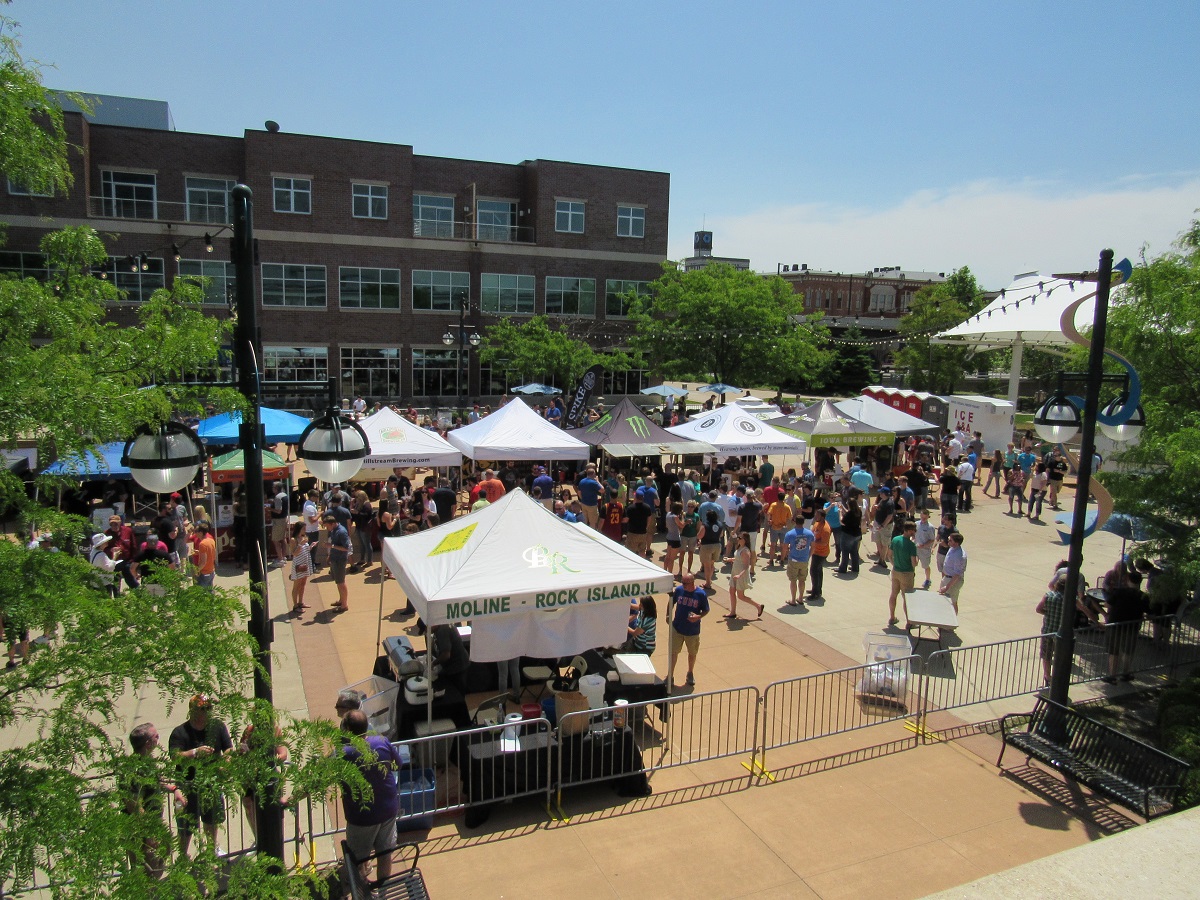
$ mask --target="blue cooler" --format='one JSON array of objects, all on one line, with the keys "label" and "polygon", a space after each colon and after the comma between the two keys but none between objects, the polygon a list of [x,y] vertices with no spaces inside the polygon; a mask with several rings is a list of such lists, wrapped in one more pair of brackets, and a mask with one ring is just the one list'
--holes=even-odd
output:
[{"label": "blue cooler", "polygon": [[431,768],[419,769],[406,768],[398,771],[399,797],[399,815],[397,830],[401,832],[427,830],[433,826],[436,803],[436,785],[435,770]]},{"label": "blue cooler", "polygon": [[554,697],[546,698],[541,701],[542,714],[545,719],[547,719],[552,727],[556,726],[556,700]]}]

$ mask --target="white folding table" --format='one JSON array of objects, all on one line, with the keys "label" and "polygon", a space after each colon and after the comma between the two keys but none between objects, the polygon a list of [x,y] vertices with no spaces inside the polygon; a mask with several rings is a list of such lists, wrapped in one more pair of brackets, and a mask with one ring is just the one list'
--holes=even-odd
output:
[{"label": "white folding table", "polygon": [[950,598],[935,591],[927,590],[919,590],[904,595],[906,621],[906,630],[913,639],[913,629],[917,629],[913,645],[914,649],[923,640],[935,640],[925,635],[925,629],[935,629],[937,645],[942,649],[942,632],[956,630],[958,623],[957,616]]}]

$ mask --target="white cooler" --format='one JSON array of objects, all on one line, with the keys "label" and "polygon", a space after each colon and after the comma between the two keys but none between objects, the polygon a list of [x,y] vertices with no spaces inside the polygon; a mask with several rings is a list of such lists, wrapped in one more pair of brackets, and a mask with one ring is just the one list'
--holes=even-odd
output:
[{"label": "white cooler", "polygon": [[653,684],[655,680],[655,670],[649,656],[645,654],[616,654],[612,657],[613,662],[622,684],[628,685],[637,684]]}]

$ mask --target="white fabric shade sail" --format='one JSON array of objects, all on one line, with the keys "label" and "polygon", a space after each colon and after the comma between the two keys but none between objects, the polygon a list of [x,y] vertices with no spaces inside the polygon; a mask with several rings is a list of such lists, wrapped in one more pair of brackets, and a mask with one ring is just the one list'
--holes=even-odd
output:
[{"label": "white fabric shade sail", "polygon": [[698,416],[690,421],[668,429],[671,433],[693,440],[705,441],[713,445],[719,453],[738,455],[779,454],[804,454],[808,446],[805,441],[767,425],[738,405],[730,404]]},{"label": "white fabric shade sail", "polygon": [[[1019,276],[985,308],[958,325],[935,336],[933,342],[980,347],[1007,347],[1018,341],[1026,345],[1051,345],[1064,346],[1072,343],[1063,333],[1060,324],[1061,314],[1069,304],[1082,298],[1094,296],[1095,283],[1069,280],[1035,272]],[[1094,303],[1084,302],[1076,312],[1075,320],[1077,327],[1091,326],[1094,313]]]},{"label": "white fabric shade sail", "polygon": [[457,466],[462,464],[462,453],[435,432],[421,428],[403,416],[386,407],[358,422],[368,439],[370,451],[356,480],[367,480],[387,477],[395,467],[439,466]]},{"label": "white fabric shade sail", "polygon": [[557,517],[518,489],[482,510],[416,534],[383,540],[384,562],[427,625],[468,621],[472,624],[471,659],[479,661],[502,661],[520,656],[557,657],[596,647],[618,645],[625,639],[630,601],[644,595],[670,591],[674,576],[587,526],[572,524]]},{"label": "white fabric shade sail", "polygon": [[486,417],[448,433],[448,441],[472,460],[587,460],[591,450],[588,444],[569,435],[540,416],[519,399],[513,399]]}]

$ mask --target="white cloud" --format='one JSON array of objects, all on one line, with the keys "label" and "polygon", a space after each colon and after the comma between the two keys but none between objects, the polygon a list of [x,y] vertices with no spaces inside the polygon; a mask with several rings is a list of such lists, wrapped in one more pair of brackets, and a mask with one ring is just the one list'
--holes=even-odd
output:
[{"label": "white cloud", "polygon": [[[716,255],[750,257],[756,271],[772,271],[778,263],[806,263],[813,269],[860,272],[878,266],[899,265],[908,270],[946,272],[967,264],[985,288],[1004,288],[1018,272],[1077,271],[1096,267],[1100,250],[1112,247],[1118,260],[1126,256],[1134,260],[1145,243],[1151,256],[1164,251],[1191,220],[1200,204],[1200,177],[1190,172],[1169,185],[1136,175],[1122,181],[1122,187],[1097,192],[1056,193],[1052,185],[1030,182],[1014,185],[978,182],[943,191],[920,191],[887,209],[839,207],[828,204],[801,204],[762,209],[745,215],[708,218]],[[673,258],[690,255],[689,240],[671,248]],[[672,217],[687,213],[676,208]]]}]

